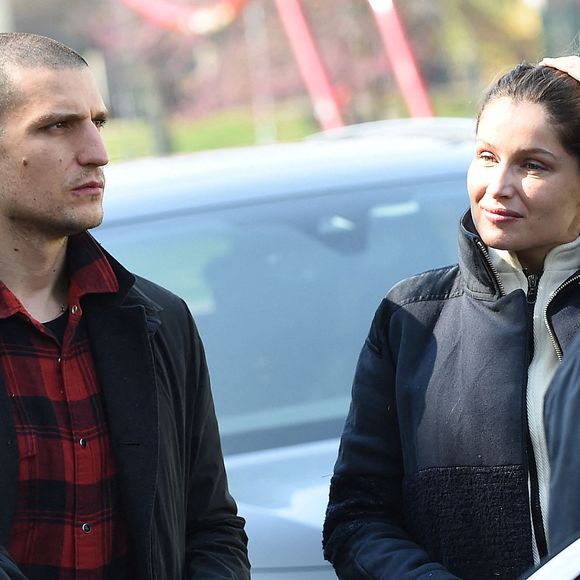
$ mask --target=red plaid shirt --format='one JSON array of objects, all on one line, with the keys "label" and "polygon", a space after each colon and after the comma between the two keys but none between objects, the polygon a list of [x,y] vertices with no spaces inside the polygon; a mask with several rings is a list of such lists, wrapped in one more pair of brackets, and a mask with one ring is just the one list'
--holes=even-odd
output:
[{"label": "red plaid shirt", "polygon": [[46,326],[31,318],[17,298],[0,282],[0,372],[13,404],[12,411],[16,430],[20,462],[16,511],[7,548],[14,560],[30,580],[105,580],[127,578],[128,539],[121,510],[116,471],[103,401],[91,353],[90,341],[84,321],[81,297],[90,293],[110,293],[119,290],[116,276],[98,245],[85,233],[70,239],[67,257],[67,269],[70,282],[68,300],[68,319],[62,343]]}]

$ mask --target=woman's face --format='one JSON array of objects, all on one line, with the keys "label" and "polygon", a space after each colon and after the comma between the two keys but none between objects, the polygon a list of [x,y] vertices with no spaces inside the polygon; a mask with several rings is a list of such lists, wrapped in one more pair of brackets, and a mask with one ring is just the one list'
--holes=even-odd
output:
[{"label": "woman's face", "polygon": [[580,234],[580,166],[577,160],[564,149],[542,105],[528,102],[516,102],[506,96],[489,102],[481,115],[477,133],[475,155],[469,169],[467,182],[473,219],[479,235],[488,246],[515,252],[523,266],[533,271],[541,270],[546,254],[557,245],[572,241]]}]

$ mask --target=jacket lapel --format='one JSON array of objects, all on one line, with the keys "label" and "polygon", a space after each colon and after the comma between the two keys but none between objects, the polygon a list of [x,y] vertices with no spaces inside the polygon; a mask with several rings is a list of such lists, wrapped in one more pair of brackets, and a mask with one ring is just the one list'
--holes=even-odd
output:
[{"label": "jacket lapel", "polygon": [[137,556],[136,561],[145,564],[142,577],[149,576],[151,570],[150,539],[152,515],[155,500],[158,463],[158,408],[155,372],[148,331],[148,322],[145,309],[142,305],[97,309],[88,309],[87,320],[93,355],[105,403],[126,513]]}]

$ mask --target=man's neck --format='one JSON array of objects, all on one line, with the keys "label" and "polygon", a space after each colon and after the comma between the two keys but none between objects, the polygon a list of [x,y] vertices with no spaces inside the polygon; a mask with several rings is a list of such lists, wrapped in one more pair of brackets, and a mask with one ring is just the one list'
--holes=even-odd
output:
[{"label": "man's neck", "polygon": [[56,318],[66,308],[68,285],[65,269],[66,252],[68,239],[64,238],[48,240],[40,237],[8,236],[0,234],[0,279],[5,285],[19,300],[34,319],[43,322]]}]

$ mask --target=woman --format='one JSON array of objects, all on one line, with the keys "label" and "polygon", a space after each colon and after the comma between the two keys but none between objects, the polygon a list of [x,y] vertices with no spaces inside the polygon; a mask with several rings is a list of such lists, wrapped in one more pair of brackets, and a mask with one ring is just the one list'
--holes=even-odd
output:
[{"label": "woman", "polygon": [[325,554],[341,578],[398,578],[465,579],[516,578],[547,553],[546,528],[550,478],[542,416],[543,398],[549,382],[580,323],[580,294],[575,276],[580,276],[580,91],[578,82],[566,73],[547,66],[519,65],[499,79],[487,94],[478,117],[475,154],[467,176],[470,208],[460,223],[459,265],[418,275],[394,286],[378,309],[357,365],[351,404],[334,473],[324,532]]}]

